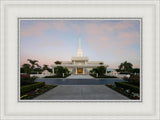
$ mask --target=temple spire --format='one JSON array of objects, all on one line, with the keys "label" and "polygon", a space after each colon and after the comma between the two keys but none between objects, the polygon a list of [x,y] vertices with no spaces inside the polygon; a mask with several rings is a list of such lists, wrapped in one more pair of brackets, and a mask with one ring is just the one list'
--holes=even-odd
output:
[{"label": "temple spire", "polygon": [[81,39],[79,35],[79,49],[81,49]]},{"label": "temple spire", "polygon": [[79,47],[77,52],[77,56],[80,57],[84,56],[83,55],[83,53],[81,47],[81,39],[79,35]]}]

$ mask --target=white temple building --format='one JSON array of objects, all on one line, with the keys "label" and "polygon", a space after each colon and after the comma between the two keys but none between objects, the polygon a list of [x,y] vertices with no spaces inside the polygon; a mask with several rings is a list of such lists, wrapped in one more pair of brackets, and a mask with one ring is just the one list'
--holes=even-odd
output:
[{"label": "white temple building", "polygon": [[104,66],[106,67],[106,71],[107,73],[107,69],[108,65],[106,65],[101,61],[89,61],[88,57],[84,57],[83,54],[81,47],[81,40],[79,36],[79,47],[77,52],[77,56],[76,57],[72,57],[71,60],[72,61],[61,61],[61,64],[54,64],[52,65],[53,75],[54,73],[54,68],[58,66],[66,67],[70,72],[72,74],[89,74],[90,70],[99,66]]}]

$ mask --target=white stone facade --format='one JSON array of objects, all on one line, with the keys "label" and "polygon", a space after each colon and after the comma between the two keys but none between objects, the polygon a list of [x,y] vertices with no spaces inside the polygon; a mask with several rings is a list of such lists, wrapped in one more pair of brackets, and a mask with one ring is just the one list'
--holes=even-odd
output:
[{"label": "white stone facade", "polygon": [[[77,53],[77,57],[73,57],[72,56],[71,61],[61,61],[61,64],[54,64],[52,65],[53,75],[54,73],[54,68],[58,66],[62,66],[68,68],[68,70],[69,70],[71,74],[89,74],[90,70],[93,70],[91,69],[95,68],[99,66],[103,66],[102,65],[106,67],[107,70],[108,65],[104,65],[102,61],[89,61],[88,57],[83,57],[83,53],[81,47],[81,41],[79,38],[79,47]],[[103,64],[100,64],[101,63]]]},{"label": "white stone facade", "polygon": [[[54,73],[54,68],[58,66],[62,66],[68,68],[68,70],[69,70],[71,74],[89,74],[90,70],[93,70],[91,69],[95,68],[99,66],[103,66],[101,64],[99,64],[104,62],[100,61],[89,62],[88,59],[84,59],[84,57],[76,57],[76,60],[75,58],[74,60],[75,57],[72,57],[71,63],[70,61],[60,61],[62,62],[61,64],[57,64],[56,66],[56,64],[52,65],[52,69]],[[103,64],[104,67],[105,65],[106,69],[107,69],[108,66]]]}]

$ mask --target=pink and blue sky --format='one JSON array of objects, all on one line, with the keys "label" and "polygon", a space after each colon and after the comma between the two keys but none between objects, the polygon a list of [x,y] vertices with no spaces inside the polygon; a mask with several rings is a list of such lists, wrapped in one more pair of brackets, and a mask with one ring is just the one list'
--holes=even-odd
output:
[{"label": "pink and blue sky", "polygon": [[118,68],[121,62],[127,61],[132,63],[134,68],[140,68],[140,20],[20,20],[20,54],[21,64],[28,63],[27,59],[31,59],[38,60],[39,65],[43,66],[43,64],[52,65],[56,60],[63,61],[70,61],[72,57],[77,55],[78,44],[79,34],[81,37],[81,43],[83,54],[84,56],[89,57],[89,61],[103,61],[104,63],[109,65],[109,68]]}]

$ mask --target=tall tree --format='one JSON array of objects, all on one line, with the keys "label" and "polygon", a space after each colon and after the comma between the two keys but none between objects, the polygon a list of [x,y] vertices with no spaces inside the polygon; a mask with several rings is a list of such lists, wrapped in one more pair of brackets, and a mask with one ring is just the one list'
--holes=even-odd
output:
[{"label": "tall tree", "polygon": [[140,69],[138,68],[134,68],[132,71],[132,73],[140,73]]},{"label": "tall tree", "polygon": [[48,70],[48,68],[49,70],[48,65],[44,64],[43,66],[43,70]]},{"label": "tall tree", "polygon": [[41,74],[43,70],[42,69],[41,67],[38,67],[34,69],[34,73]]},{"label": "tall tree", "polygon": [[98,67],[97,68],[97,72],[99,76],[101,76],[105,75],[106,71],[106,68],[104,66],[100,66]]},{"label": "tall tree", "polygon": [[126,61],[122,63],[119,65],[119,71],[122,72],[131,72],[133,68],[132,69],[133,65],[129,62]]},{"label": "tall tree", "polygon": [[95,75],[96,74],[98,73],[99,76],[101,76],[105,75],[106,71],[106,67],[102,66],[98,66],[100,67],[93,68],[90,72],[90,73]]},{"label": "tall tree", "polygon": [[55,66],[55,73],[58,77],[62,77],[63,72],[65,74],[63,75],[68,75],[69,74],[69,70],[68,69],[61,66],[57,66],[56,68]]},{"label": "tall tree", "polygon": [[36,60],[26,59],[30,62],[32,71],[34,70],[35,66],[35,65],[39,65],[37,64],[38,60]]},{"label": "tall tree", "polygon": [[23,64],[21,68],[21,73],[25,73],[29,74],[31,71],[31,65],[29,64]]}]

